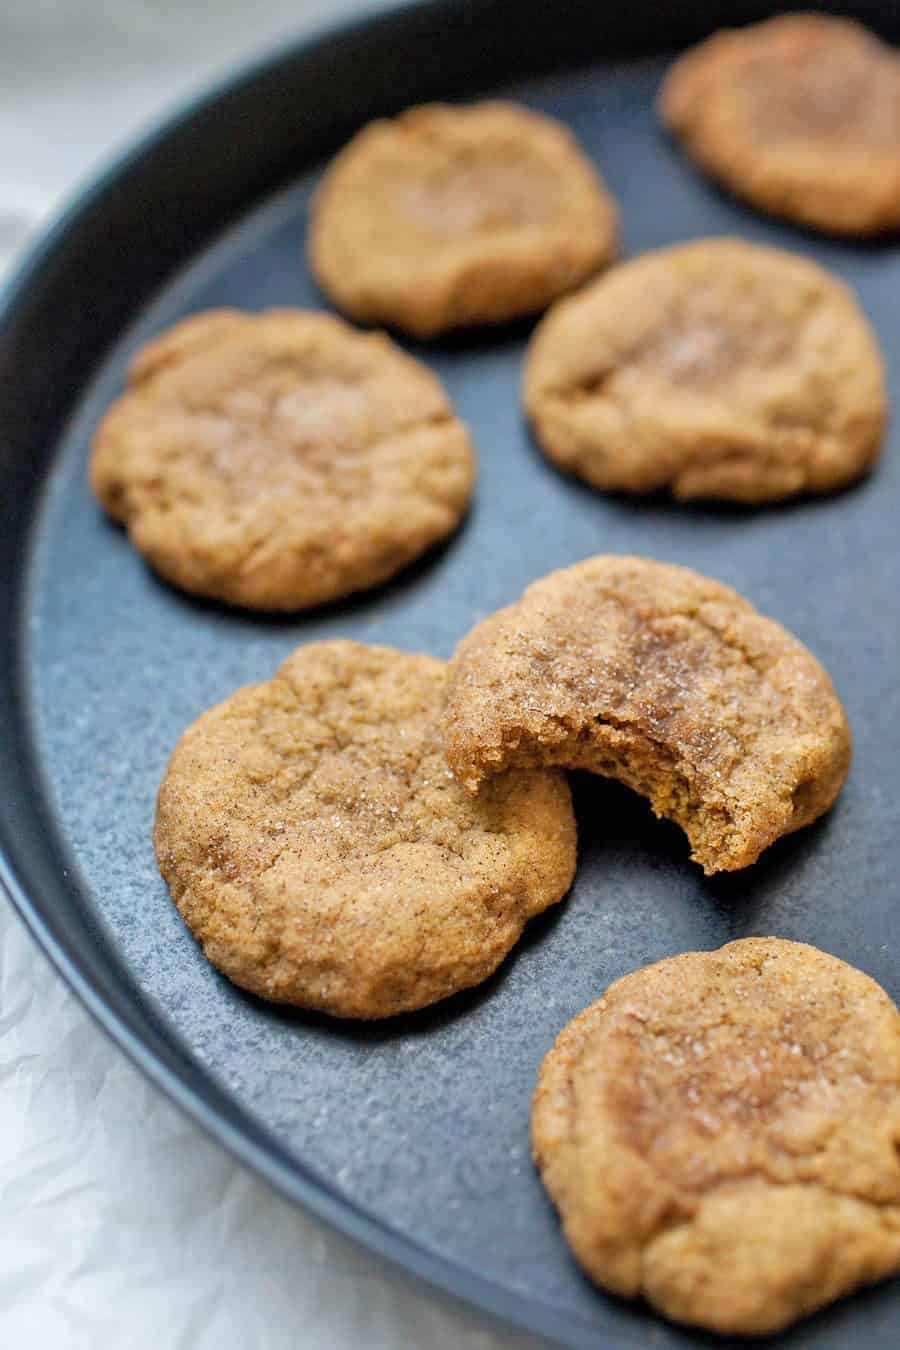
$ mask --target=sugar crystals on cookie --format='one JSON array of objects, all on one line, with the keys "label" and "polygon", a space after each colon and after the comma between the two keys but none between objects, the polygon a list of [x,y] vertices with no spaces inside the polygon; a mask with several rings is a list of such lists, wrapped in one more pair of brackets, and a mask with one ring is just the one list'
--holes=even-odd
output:
[{"label": "sugar crystals on cookie", "polygon": [[487,979],[513,947],[529,919],[563,898],[575,868],[575,823],[566,779],[556,771],[504,775],[474,799],[451,777],[437,728],[446,678],[445,664],[432,658],[342,640],[300,646],[268,682],[241,689],[190,726],[174,751],[159,793],[154,839],[160,869],[186,922],[213,963],[237,984],[265,998],[344,1017],[379,1018],[422,1007]]},{"label": "sugar crystals on cookie", "polygon": [[388,324],[425,338],[459,326],[497,322],[540,310],[610,261],[616,250],[617,212],[599,174],[565,126],[548,117],[512,103],[491,101],[462,107],[437,104],[410,109],[395,119],[377,121],[364,128],[336,158],[324,176],[314,202],[308,245],[310,264],[321,286],[342,310],[360,320]]},{"label": "sugar crystals on cookie", "polygon": [[714,951],[680,954],[622,977],[565,1028],[544,1060],[533,1104],[532,1136],[535,1159],[576,1258],[590,1277],[609,1291],[628,1297],[640,1295],[671,1319],[728,1334],[770,1334],[859,1287],[900,1271],[900,1012],[882,988],[861,971],[808,945],[771,938],[749,938]]},{"label": "sugar crystals on cookie", "polygon": [[848,772],[852,740],[844,711],[826,671],[798,640],[729,587],[687,569],[643,558],[609,555],[592,558],[533,582],[518,601],[481,622],[460,642],[450,666],[444,720],[447,758],[458,778],[472,791],[509,769],[557,766],[586,770],[617,779],[649,798],[655,814],[674,820],[687,833],[694,859],[709,873],[748,867],[775,840],[812,822],[833,804]]},{"label": "sugar crystals on cookie", "polygon": [[853,20],[814,13],[785,14],[745,28],[719,32],[682,56],[670,70],[659,96],[662,120],[703,170],[761,209],[828,233],[868,236],[900,228],[900,56]]},{"label": "sugar crystals on cookie", "polygon": [[841,488],[869,471],[880,451],[887,414],[885,375],[878,341],[852,293],[835,277],[809,259],[778,249],[727,238],[698,240],[649,253],[614,268],[576,295],[558,303],[537,327],[526,356],[524,400],[542,450],[555,464],[603,490],[644,493],[668,488],[679,499],[712,498],[757,504]]},{"label": "sugar crystals on cookie", "polygon": [[97,430],[90,470],[93,489],[107,511],[126,526],[135,546],[165,579],[194,594],[258,610],[300,610],[383,582],[455,529],[465,512],[473,485],[474,457],[470,439],[436,377],[382,335],[360,333],[341,320],[320,312],[282,309],[256,313],[220,310],[198,314],[180,323],[141,350],[132,364],[128,389],[110,408]]}]

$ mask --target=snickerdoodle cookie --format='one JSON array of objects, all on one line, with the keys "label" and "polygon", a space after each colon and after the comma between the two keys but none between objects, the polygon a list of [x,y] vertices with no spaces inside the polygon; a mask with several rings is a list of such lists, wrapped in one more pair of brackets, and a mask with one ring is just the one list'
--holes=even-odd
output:
[{"label": "snickerdoodle cookie", "polygon": [[484,781],[509,769],[562,766],[614,777],[649,798],[655,814],[674,820],[687,833],[694,859],[709,873],[746,867],[775,839],[813,821],[833,804],[848,770],[851,742],[845,714],[826,672],[802,644],[729,587],[684,568],[636,557],[599,556],[546,576],[527,588],[520,600],[481,622],[459,645],[450,666],[444,720],[447,760],[460,781],[474,793]]},{"label": "snickerdoodle cookie", "polygon": [[108,412],[98,430],[90,469],[93,488],[109,514],[125,524],[138,551],[169,581],[190,592],[250,608],[293,610],[332,600],[386,580],[457,526],[469,501],[474,471],[471,441],[434,376],[381,335],[362,334],[328,314],[295,310],[272,310],[257,314],[222,309],[190,317],[143,349],[132,365],[129,387]]},{"label": "snickerdoodle cookie", "polygon": [[314,202],[309,240],[309,261],[322,287],[342,310],[359,319],[389,324],[424,338],[461,326],[505,320],[539,310],[608,263],[616,249],[617,215],[600,177],[569,131],[553,119],[511,103],[486,102],[468,106],[426,105],[369,125],[339,154],[325,175]]},{"label": "snickerdoodle cookie", "polygon": [[556,305],[539,325],[526,356],[524,399],[542,449],[557,465],[602,489],[641,493],[667,488],[678,498],[718,498],[753,504],[837,489],[863,474],[879,453],[887,412],[884,372],[878,342],[849,289],[817,264],[787,252],[734,239],[704,239],[652,252],[611,270],[588,288]]},{"label": "snickerdoodle cookie", "polygon": [[474,799],[454,781],[444,758],[438,725],[447,667],[434,658],[333,640],[299,648],[268,682],[244,688],[205,714],[185,733],[173,754],[159,794],[154,841],[160,869],[182,914],[210,961],[239,985],[261,996],[344,1017],[379,1018],[421,1007],[485,980],[514,946],[527,920],[562,898],[573,878],[576,845],[574,817],[565,777],[553,771],[499,776]]},{"label": "snickerdoodle cookie", "polygon": [[872,34],[851,20],[810,13],[787,14],[743,29],[721,31],[680,58],[670,70],[658,101],[661,119],[680,140],[689,156],[706,172],[761,209],[826,232],[866,236],[900,228],[900,57]]},{"label": "snickerdoodle cookie", "polygon": [[666,1317],[729,1334],[768,1334],[854,1290],[900,1270],[900,1013],[882,988],[857,969],[808,945],[771,938],[750,938],[713,951],[674,956],[621,978],[562,1031],[542,1067],[533,1106],[532,1133],[534,1157],[579,1264],[604,1288],[624,1296],[644,1295]]}]

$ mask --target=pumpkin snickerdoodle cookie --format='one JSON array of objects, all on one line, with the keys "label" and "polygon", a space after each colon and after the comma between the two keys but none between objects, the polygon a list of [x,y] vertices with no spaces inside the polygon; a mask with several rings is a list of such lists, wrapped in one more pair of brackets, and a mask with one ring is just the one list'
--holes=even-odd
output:
[{"label": "pumpkin snickerdoodle cookie", "polygon": [[183,916],[210,961],[237,984],[263,997],[344,1017],[379,1018],[424,1006],[487,979],[517,941],[527,920],[562,898],[573,879],[576,845],[574,816],[564,775],[551,771],[501,776],[474,799],[453,780],[444,758],[438,727],[446,665],[434,659],[344,640],[301,646],[269,682],[242,689],[200,718],[183,736],[171,758],[159,795],[154,840],[160,869]]},{"label": "pumpkin snickerdoodle cookie", "polygon": [[717,498],[752,504],[841,488],[867,471],[879,453],[887,412],[884,370],[877,339],[848,288],[810,260],[783,251],[728,238],[699,240],[650,253],[615,268],[574,297],[559,302],[539,325],[526,357],[524,398],[540,444],[552,462],[601,489],[640,493],[669,488],[678,499]]},{"label": "pumpkin snickerdoodle cookie", "polygon": [[852,742],[845,714],[827,673],[801,643],[729,587],[684,568],[627,556],[599,556],[546,576],[527,588],[520,600],[481,622],[459,645],[450,666],[444,720],[447,759],[454,772],[470,791],[509,769],[555,766],[587,770],[617,779],[649,798],[655,814],[672,819],[688,834],[693,857],[709,874],[749,866],[772,841],[813,821],[833,804],[847,773]]},{"label": "pumpkin snickerdoodle cookie", "polygon": [[668,1318],[729,1334],[768,1334],[862,1286],[900,1271],[900,1013],[882,988],[854,967],[805,944],[752,937],[712,951],[675,956],[622,977],[562,1031],[543,1063],[531,1114],[534,1156],[576,1258],[593,1280],[617,1295],[645,1297]]},{"label": "pumpkin snickerdoodle cookie", "polygon": [[272,310],[257,314],[222,309],[190,317],[142,349],[132,366],[128,389],[109,410],[97,431],[90,471],[93,488],[108,513],[125,524],[136,547],[165,579],[192,593],[259,610],[294,610],[332,600],[386,580],[455,528],[466,510],[475,467],[469,437],[436,378],[382,335],[362,334],[329,314],[296,310]]},{"label": "pumpkin snickerdoodle cookie", "polygon": [[390,324],[423,338],[457,327],[506,320],[541,309],[609,262],[616,250],[617,215],[599,175],[567,129],[553,119],[509,102],[485,102],[468,106],[428,105],[414,108],[393,119],[374,122],[360,132],[330,165],[314,202],[308,248],[312,270],[326,292],[343,311],[358,319]]},{"label": "pumpkin snickerdoodle cookie", "polygon": [[760,209],[829,233],[868,235],[900,229],[900,57],[859,23],[812,12],[784,15],[746,28],[719,32],[682,56],[671,68],[659,97],[660,117],[702,169]]}]

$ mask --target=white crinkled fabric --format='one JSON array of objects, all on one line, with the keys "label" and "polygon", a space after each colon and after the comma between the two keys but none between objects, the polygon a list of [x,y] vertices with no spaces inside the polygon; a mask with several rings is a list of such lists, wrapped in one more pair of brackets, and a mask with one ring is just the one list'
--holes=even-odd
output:
[{"label": "white crinkled fabric", "polygon": [[[337,1350],[494,1350],[517,1342],[480,1329],[471,1318],[394,1279],[348,1243],[321,1228],[240,1167],[149,1085],[92,1023],[0,897],[0,1331],[0,1344],[77,1350]],[[0,9],[0,277],[29,234],[94,167],[143,126],[237,61],[285,36],[374,5],[320,0],[196,0],[33,0]]]}]

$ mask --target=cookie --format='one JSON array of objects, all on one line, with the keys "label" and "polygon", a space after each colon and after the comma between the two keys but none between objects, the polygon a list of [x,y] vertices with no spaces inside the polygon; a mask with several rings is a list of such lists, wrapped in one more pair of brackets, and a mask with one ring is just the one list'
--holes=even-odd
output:
[{"label": "cookie", "polygon": [[193,316],[145,347],[132,364],[128,391],[112,406],[97,431],[90,469],[92,487],[107,512],[125,525],[136,548],[165,579],[191,593],[258,610],[298,610],[381,583],[454,530],[467,508],[475,467],[469,436],[435,377],[383,336],[360,334],[334,316],[296,310],[271,310],[258,315],[223,309]]},{"label": "cookie", "polygon": [[605,265],[616,252],[617,213],[600,177],[567,129],[552,119],[511,103],[486,102],[464,107],[436,104],[414,108],[395,118],[371,123],[339,154],[327,172],[314,201],[308,245],[310,265],[322,288],[345,313],[365,321],[387,323],[424,339],[460,326],[495,322],[538,311]]},{"label": "cookie", "polygon": [[660,93],[659,110],[662,120],[701,169],[762,210],[828,233],[870,235],[896,230],[900,224],[900,61],[894,51],[854,21],[810,13],[784,15],[740,30],[720,32],[681,57],[670,70]]},{"label": "cookie", "polygon": [[556,772],[514,773],[497,778],[475,800],[456,784],[444,760],[438,726],[447,667],[435,659],[344,640],[301,646],[268,682],[242,689],[194,722],[175,748],[159,793],[154,840],[159,866],[178,908],[209,960],[235,983],[264,998],[344,1017],[379,1018],[422,1007],[487,979],[515,944],[527,920],[562,898],[573,879],[576,843],[574,818],[566,780]]},{"label": "cookie", "polygon": [[524,400],[540,446],[554,463],[601,489],[637,493],[668,489],[679,499],[714,498],[752,504],[841,488],[867,471],[879,453],[887,412],[884,371],[877,340],[851,293],[822,267],[788,252],[732,239],[706,239],[653,252],[617,267],[577,295],[558,303],[539,325],[526,354]]},{"label": "cookie", "polygon": [[459,645],[450,666],[444,716],[447,761],[461,782],[474,793],[484,781],[512,769],[561,766],[614,777],[648,798],[656,815],[674,820],[687,834],[694,858],[707,874],[749,866],[772,841],[813,821],[832,805],[847,773],[852,743],[845,715],[828,675],[802,644],[729,587],[684,568],[636,557],[598,556],[549,575],[529,586],[519,601],[483,621]]},{"label": "cookie", "polygon": [[900,1270],[900,1013],[883,989],[863,972],[808,945],[771,938],[750,938],[711,951],[674,956],[621,978],[564,1029],[542,1065],[532,1112],[533,1155],[578,1263],[603,1288],[627,1297],[642,1295],[667,1318],[728,1334],[769,1334],[849,1292]]}]

